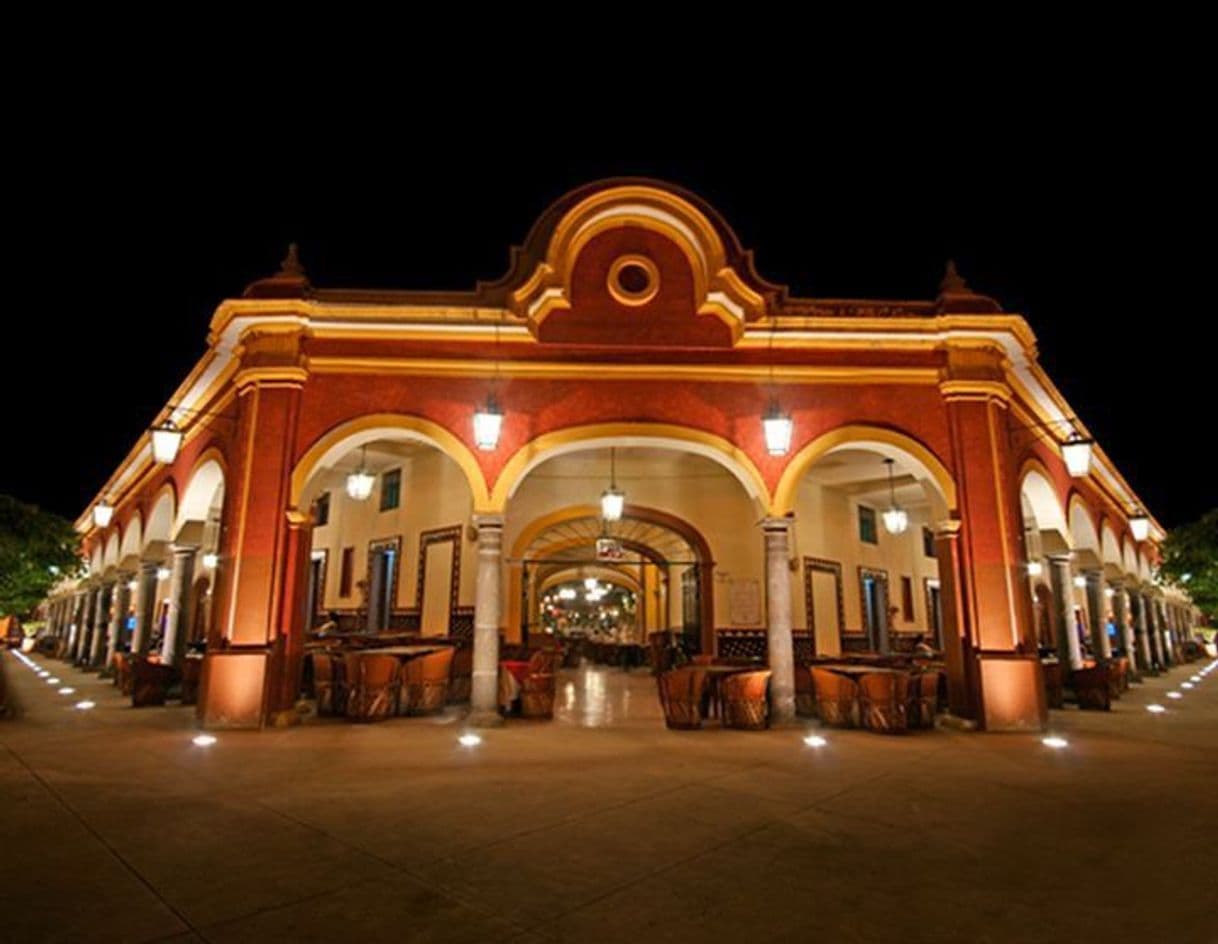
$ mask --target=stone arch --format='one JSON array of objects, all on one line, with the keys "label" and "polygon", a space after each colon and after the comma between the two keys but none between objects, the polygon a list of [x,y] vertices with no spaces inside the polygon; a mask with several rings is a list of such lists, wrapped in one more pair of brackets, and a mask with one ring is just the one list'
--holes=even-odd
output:
[{"label": "stone arch", "polygon": [[142,552],[146,553],[154,542],[164,544],[172,540],[177,513],[176,491],[171,483],[166,483],[158,493],[152,503],[143,529],[142,540]]},{"label": "stone arch", "polygon": [[667,449],[699,455],[722,466],[736,478],[764,513],[770,506],[769,491],[759,470],[748,455],[722,437],[691,427],[645,422],[618,422],[569,427],[544,434],[528,442],[515,452],[501,470],[489,499],[491,510],[501,512],[531,470],[546,461],[568,453],[611,447],[624,448],[637,447]]},{"label": "stone arch", "polygon": [[841,449],[862,449],[875,452],[887,458],[901,459],[912,465],[921,484],[931,499],[933,512],[945,519],[957,508],[957,493],[953,477],[941,460],[920,441],[898,430],[873,425],[851,424],[839,427],[822,434],[799,450],[786,466],[776,489],[773,504],[773,514],[779,517],[794,511],[800,486],[809,470],[824,456]]},{"label": "stone arch", "polygon": [[120,566],[126,569],[133,569],[137,564],[143,547],[142,518],[138,509],[129,518],[125,524],[120,542],[119,557]]},{"label": "stone arch", "polygon": [[1138,555],[1132,539],[1126,536],[1122,540],[1122,564],[1125,574],[1139,580],[1139,570]]},{"label": "stone arch", "polygon": [[200,456],[192,469],[178,504],[175,531],[175,535],[192,522],[206,522],[218,495],[222,497],[226,479],[226,464],[221,453],[215,449],[209,449]]},{"label": "stone arch", "polygon": [[[1043,466],[1031,459],[1021,471],[1020,488],[1021,505],[1025,519],[1025,531],[1034,530],[1042,543],[1047,544],[1043,549],[1045,553],[1058,553],[1070,550],[1073,544],[1072,533],[1060,498]],[[1030,557],[1034,548],[1028,547]]]},{"label": "stone arch", "polygon": [[352,450],[379,440],[420,442],[435,448],[455,462],[463,473],[471,491],[475,513],[486,513],[496,509],[489,497],[485,479],[474,455],[462,441],[446,428],[426,418],[406,414],[379,413],[364,415],[337,425],[320,436],[296,462],[291,478],[290,503],[293,508],[298,508],[309,482],[319,470],[331,464]]},{"label": "stone arch", "polygon": [[1080,495],[1076,493],[1069,498],[1068,511],[1071,540],[1078,566],[1089,569],[1098,568],[1102,565],[1102,547],[1092,514]]},{"label": "stone arch", "polygon": [[1114,578],[1120,578],[1122,569],[1122,556],[1120,543],[1110,521],[1105,521],[1101,526],[1101,558],[1107,575]]},{"label": "stone arch", "polygon": [[102,567],[103,571],[107,571],[117,566],[119,559],[120,537],[118,529],[114,529],[109,534],[105,542],[102,558]]}]

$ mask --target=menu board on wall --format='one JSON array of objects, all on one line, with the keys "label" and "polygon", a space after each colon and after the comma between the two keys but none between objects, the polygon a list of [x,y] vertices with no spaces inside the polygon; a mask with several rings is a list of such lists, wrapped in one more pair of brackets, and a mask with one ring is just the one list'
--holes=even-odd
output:
[{"label": "menu board on wall", "polygon": [[762,622],[762,612],[760,582],[756,579],[733,579],[728,584],[729,624],[735,627],[747,627],[760,626]]}]

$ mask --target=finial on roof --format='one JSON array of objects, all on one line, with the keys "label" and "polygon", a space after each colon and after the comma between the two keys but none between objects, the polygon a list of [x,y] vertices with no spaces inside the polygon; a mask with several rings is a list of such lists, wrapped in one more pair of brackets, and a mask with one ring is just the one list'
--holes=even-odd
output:
[{"label": "finial on roof", "polygon": [[305,277],[304,267],[300,261],[298,246],[297,242],[290,242],[286,256],[281,262],[280,269],[277,275],[290,277],[301,278]]},{"label": "finial on roof", "polygon": [[972,293],[965,280],[959,273],[954,259],[949,259],[946,264],[945,273],[938,288],[941,295],[951,293]]}]

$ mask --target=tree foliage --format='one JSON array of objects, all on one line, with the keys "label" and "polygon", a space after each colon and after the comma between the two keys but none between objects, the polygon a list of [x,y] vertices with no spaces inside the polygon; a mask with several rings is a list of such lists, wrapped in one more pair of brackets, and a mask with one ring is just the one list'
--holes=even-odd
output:
[{"label": "tree foliage", "polygon": [[1206,513],[1199,520],[1172,530],[1163,545],[1163,558],[1160,568],[1160,576],[1185,589],[1197,606],[1213,620],[1218,619],[1218,507]]},{"label": "tree foliage", "polygon": [[0,615],[28,616],[60,580],[77,575],[81,567],[79,537],[71,523],[60,517],[5,495],[0,495]]}]

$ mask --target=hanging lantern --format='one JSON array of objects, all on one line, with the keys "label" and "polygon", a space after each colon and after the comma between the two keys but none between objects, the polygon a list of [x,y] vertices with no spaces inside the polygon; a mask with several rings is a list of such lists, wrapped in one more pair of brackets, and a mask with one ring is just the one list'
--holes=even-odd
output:
[{"label": "hanging lantern", "polygon": [[615,451],[611,446],[611,481],[609,486],[602,494],[600,499],[601,511],[601,516],[604,521],[609,522],[620,520],[624,510],[625,494],[616,488],[615,473]]},{"label": "hanging lantern", "polygon": [[1144,541],[1149,537],[1150,525],[1149,518],[1145,512],[1139,508],[1130,516],[1129,520],[1130,530],[1135,541]]},{"label": "hanging lantern", "polygon": [[375,476],[368,472],[365,467],[366,447],[361,451],[361,460],[359,468],[346,477],[346,491],[349,497],[356,501],[364,501],[370,497],[375,483]]},{"label": "hanging lantern", "polygon": [[94,506],[93,513],[94,524],[100,528],[104,528],[108,526],[112,520],[114,509],[110,503],[103,499]]},{"label": "hanging lantern", "polygon": [[497,448],[504,416],[493,395],[488,395],[486,402],[473,416],[474,437],[475,443],[480,450],[489,451]]},{"label": "hanging lantern", "polygon": [[1084,477],[1089,474],[1091,466],[1094,441],[1081,435],[1078,431],[1074,430],[1064,443],[1060,446],[1063,459],[1071,476],[1077,478]]},{"label": "hanging lantern", "polygon": [[906,531],[908,527],[908,513],[898,505],[895,498],[895,487],[893,475],[894,460],[888,457],[882,461],[887,465],[890,489],[890,507],[882,512],[881,516],[886,530],[891,534],[897,535]]},{"label": "hanging lantern", "polygon": [[584,585],[586,590],[593,591],[597,589],[598,583],[597,578],[593,577],[584,578]]},{"label": "hanging lantern", "polygon": [[776,399],[773,399],[763,417],[763,428],[767,451],[771,456],[783,456],[789,451],[793,433],[793,422],[790,416],[782,412]]},{"label": "hanging lantern", "polygon": [[152,448],[154,461],[159,464],[171,464],[175,459],[179,451],[183,438],[183,432],[175,426],[172,420],[167,418],[164,422],[152,428],[151,433]]}]

